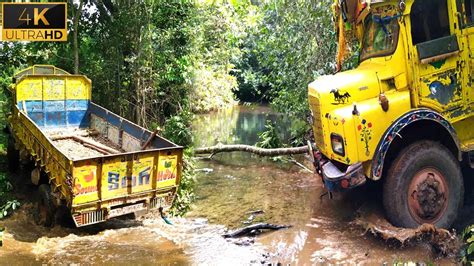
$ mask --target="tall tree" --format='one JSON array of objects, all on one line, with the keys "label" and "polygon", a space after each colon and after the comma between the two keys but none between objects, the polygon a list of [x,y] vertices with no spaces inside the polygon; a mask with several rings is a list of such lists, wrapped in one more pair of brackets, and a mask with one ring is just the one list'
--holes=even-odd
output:
[{"label": "tall tree", "polygon": [[79,4],[77,10],[74,5],[75,4],[71,1],[71,5],[73,8],[74,19],[73,24],[73,42],[74,62],[74,72],[75,74],[79,74],[79,49],[78,30],[80,18],[82,15],[82,11],[84,3],[84,0],[79,0]]}]

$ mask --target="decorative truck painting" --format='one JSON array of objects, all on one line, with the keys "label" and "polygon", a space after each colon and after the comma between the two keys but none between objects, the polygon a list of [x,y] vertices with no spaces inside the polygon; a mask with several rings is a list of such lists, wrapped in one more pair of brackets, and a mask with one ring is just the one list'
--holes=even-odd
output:
[{"label": "decorative truck painting", "polygon": [[65,207],[72,216],[77,227],[102,222],[112,217],[154,208],[165,210],[170,207],[178,187],[181,173],[183,148],[91,102],[91,81],[84,76],[71,74],[52,66],[35,65],[20,72],[15,75],[16,84],[11,89],[14,105],[8,120],[10,135],[8,150],[9,166],[14,170],[18,165],[18,161],[33,161],[35,166],[31,175],[31,182],[38,186],[38,198],[35,219],[40,225],[51,226],[60,218],[58,210]]},{"label": "decorative truck painting", "polygon": [[[464,179],[473,177],[462,175],[461,167],[474,167],[474,91],[472,83],[474,40],[473,1],[453,0],[426,1],[422,0],[402,0],[370,1],[347,0],[335,2],[335,16],[340,23],[338,29],[340,47],[345,47],[345,40],[357,39],[361,45],[360,64],[355,69],[321,77],[309,85],[309,104],[311,109],[315,142],[314,157],[315,166],[329,192],[342,191],[359,186],[370,180],[383,182],[383,200],[387,217],[395,226],[414,227],[427,223],[442,227],[449,227],[455,219],[463,201]],[[337,58],[344,58],[345,49],[340,49]]]}]

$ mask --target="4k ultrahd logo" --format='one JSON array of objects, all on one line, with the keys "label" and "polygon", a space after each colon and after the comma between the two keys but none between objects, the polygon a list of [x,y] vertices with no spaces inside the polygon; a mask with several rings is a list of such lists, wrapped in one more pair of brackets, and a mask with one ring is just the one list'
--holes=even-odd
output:
[{"label": "4k ultrahd logo", "polygon": [[2,34],[0,40],[5,41],[67,41],[67,7],[66,3],[1,3],[3,16],[2,23]]}]

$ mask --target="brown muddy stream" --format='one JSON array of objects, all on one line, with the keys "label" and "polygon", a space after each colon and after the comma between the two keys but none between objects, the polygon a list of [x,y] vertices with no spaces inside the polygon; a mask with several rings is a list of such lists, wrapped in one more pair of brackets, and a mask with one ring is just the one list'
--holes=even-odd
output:
[{"label": "brown muddy stream", "polygon": [[[349,263],[375,264],[413,261],[440,264],[456,263],[453,258],[436,258],[428,244],[418,243],[403,247],[389,243],[367,234],[353,223],[358,209],[362,206],[369,206],[375,213],[381,213],[377,197],[372,190],[363,188],[333,200],[320,196],[324,191],[319,178],[292,163],[279,160],[264,159],[241,153],[216,154],[212,160],[197,160],[198,173],[196,184],[196,200],[186,218],[171,218],[174,225],[166,225],[157,213],[150,213],[136,220],[116,219],[103,224],[78,229],[58,227],[47,229],[36,226],[31,217],[32,204],[25,199],[22,208],[9,218],[0,221],[0,227],[6,228],[3,245],[0,249],[0,265],[25,264],[124,264],[165,265],[181,264],[218,265],[242,265],[280,262],[284,264],[303,265],[326,263],[344,264]],[[265,119],[275,119],[277,115],[266,115],[271,111],[264,107],[239,107],[228,111],[198,116],[194,124],[194,128],[197,147],[223,143],[255,144],[258,132],[264,131]],[[245,226],[249,223],[264,222],[275,224],[293,225],[288,229],[265,233],[254,238],[245,238],[239,242],[250,245],[238,245],[221,237],[228,230]],[[257,210],[264,212],[253,217],[248,213]],[[281,127],[288,128],[290,123],[284,122]]]}]

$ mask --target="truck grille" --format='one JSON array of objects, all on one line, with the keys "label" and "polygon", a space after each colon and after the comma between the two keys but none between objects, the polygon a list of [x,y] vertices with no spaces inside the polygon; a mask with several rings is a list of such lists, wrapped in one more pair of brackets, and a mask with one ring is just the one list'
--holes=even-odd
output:
[{"label": "truck grille", "polygon": [[82,213],[73,215],[73,219],[77,227],[93,224],[105,221],[105,217],[103,209],[98,211],[95,211]]},{"label": "truck grille", "polygon": [[315,97],[311,97],[311,109],[313,113],[313,122],[314,132],[315,142],[317,147],[321,147],[323,146],[324,138],[322,125],[321,110],[320,105],[319,98]]}]

